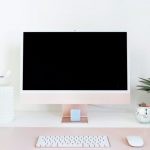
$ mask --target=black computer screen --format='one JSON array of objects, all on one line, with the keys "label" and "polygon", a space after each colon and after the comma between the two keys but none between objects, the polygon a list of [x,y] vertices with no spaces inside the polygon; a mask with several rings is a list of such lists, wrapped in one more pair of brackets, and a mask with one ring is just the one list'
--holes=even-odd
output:
[{"label": "black computer screen", "polygon": [[23,90],[127,90],[127,32],[24,32],[23,37]]}]

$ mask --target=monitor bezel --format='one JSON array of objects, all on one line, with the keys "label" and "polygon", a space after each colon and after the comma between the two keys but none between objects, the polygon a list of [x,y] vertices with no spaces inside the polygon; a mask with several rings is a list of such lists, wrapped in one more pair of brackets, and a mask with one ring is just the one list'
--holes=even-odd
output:
[{"label": "monitor bezel", "polygon": [[[127,90],[81,90],[83,91],[77,90],[23,90],[23,43],[24,33],[27,32],[65,32],[63,31],[23,31],[21,37],[21,49],[20,56],[21,60],[20,67],[20,92],[23,103],[40,104],[129,104],[130,102],[130,77],[129,60],[129,55],[128,44],[127,45]],[[67,98],[70,97],[70,98],[76,96],[77,94],[77,97],[83,97],[83,99],[87,98],[86,100],[74,100],[68,101]],[[101,31],[104,32],[124,32],[126,33],[127,43],[128,43],[127,33],[126,31]],[[109,99],[111,97],[109,96],[114,96],[114,98],[108,102],[106,100],[108,95]],[[77,31],[80,32],[102,32],[100,31]],[[45,100],[41,100],[39,99],[43,97],[45,97]],[[104,99],[98,100],[96,99],[99,97]],[[67,32],[77,32],[75,31],[64,31]],[[62,100],[59,99],[61,99],[60,97],[62,94]],[[94,100],[88,98],[91,98],[92,98],[92,96]],[[72,95],[71,97],[67,95]],[[119,102],[118,99],[121,99]],[[115,102],[115,98],[116,96],[116,100]],[[57,99],[58,96],[58,101]],[[66,100],[65,98],[66,96]]]}]

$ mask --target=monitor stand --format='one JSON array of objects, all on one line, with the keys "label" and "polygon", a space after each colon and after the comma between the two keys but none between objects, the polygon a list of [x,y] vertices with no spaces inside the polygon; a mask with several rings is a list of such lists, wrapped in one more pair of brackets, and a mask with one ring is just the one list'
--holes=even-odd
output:
[{"label": "monitor stand", "polygon": [[88,123],[87,107],[87,105],[72,104],[69,105],[70,104],[64,105],[63,106],[62,119],[62,123],[71,123],[75,121],[71,121],[71,110],[74,109],[79,109],[80,111],[80,121],[76,121],[74,122],[84,123]]}]

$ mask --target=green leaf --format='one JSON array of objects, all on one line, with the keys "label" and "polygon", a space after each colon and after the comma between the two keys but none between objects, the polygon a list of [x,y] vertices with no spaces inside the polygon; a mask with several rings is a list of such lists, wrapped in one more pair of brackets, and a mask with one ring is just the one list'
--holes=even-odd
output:
[{"label": "green leaf", "polygon": [[148,84],[149,83],[150,85],[150,80],[149,79],[139,78],[141,79],[140,82],[147,83]]},{"label": "green leaf", "polygon": [[140,79],[139,83],[140,81],[141,85],[137,85],[138,90],[146,91],[146,92],[150,93],[150,78],[146,79],[142,78],[138,78]]},{"label": "green leaf", "polygon": [[142,87],[137,90],[149,91],[150,91],[150,90],[149,86],[148,88],[146,87]]},{"label": "green leaf", "polygon": [[150,86],[150,82],[142,81],[138,81],[146,85]]}]

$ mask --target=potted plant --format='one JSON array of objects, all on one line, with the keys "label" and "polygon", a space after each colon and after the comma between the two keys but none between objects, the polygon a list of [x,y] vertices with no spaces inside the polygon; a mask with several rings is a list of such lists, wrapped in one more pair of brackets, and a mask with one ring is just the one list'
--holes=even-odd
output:
[{"label": "potted plant", "polygon": [[[136,116],[138,120],[139,121],[143,123],[149,123],[150,121],[150,104],[148,104],[143,102],[139,104],[136,112]],[[138,90],[144,91],[148,93],[150,93],[150,78],[146,79],[142,78],[141,77],[139,82],[142,83],[136,87],[138,87]]]}]

